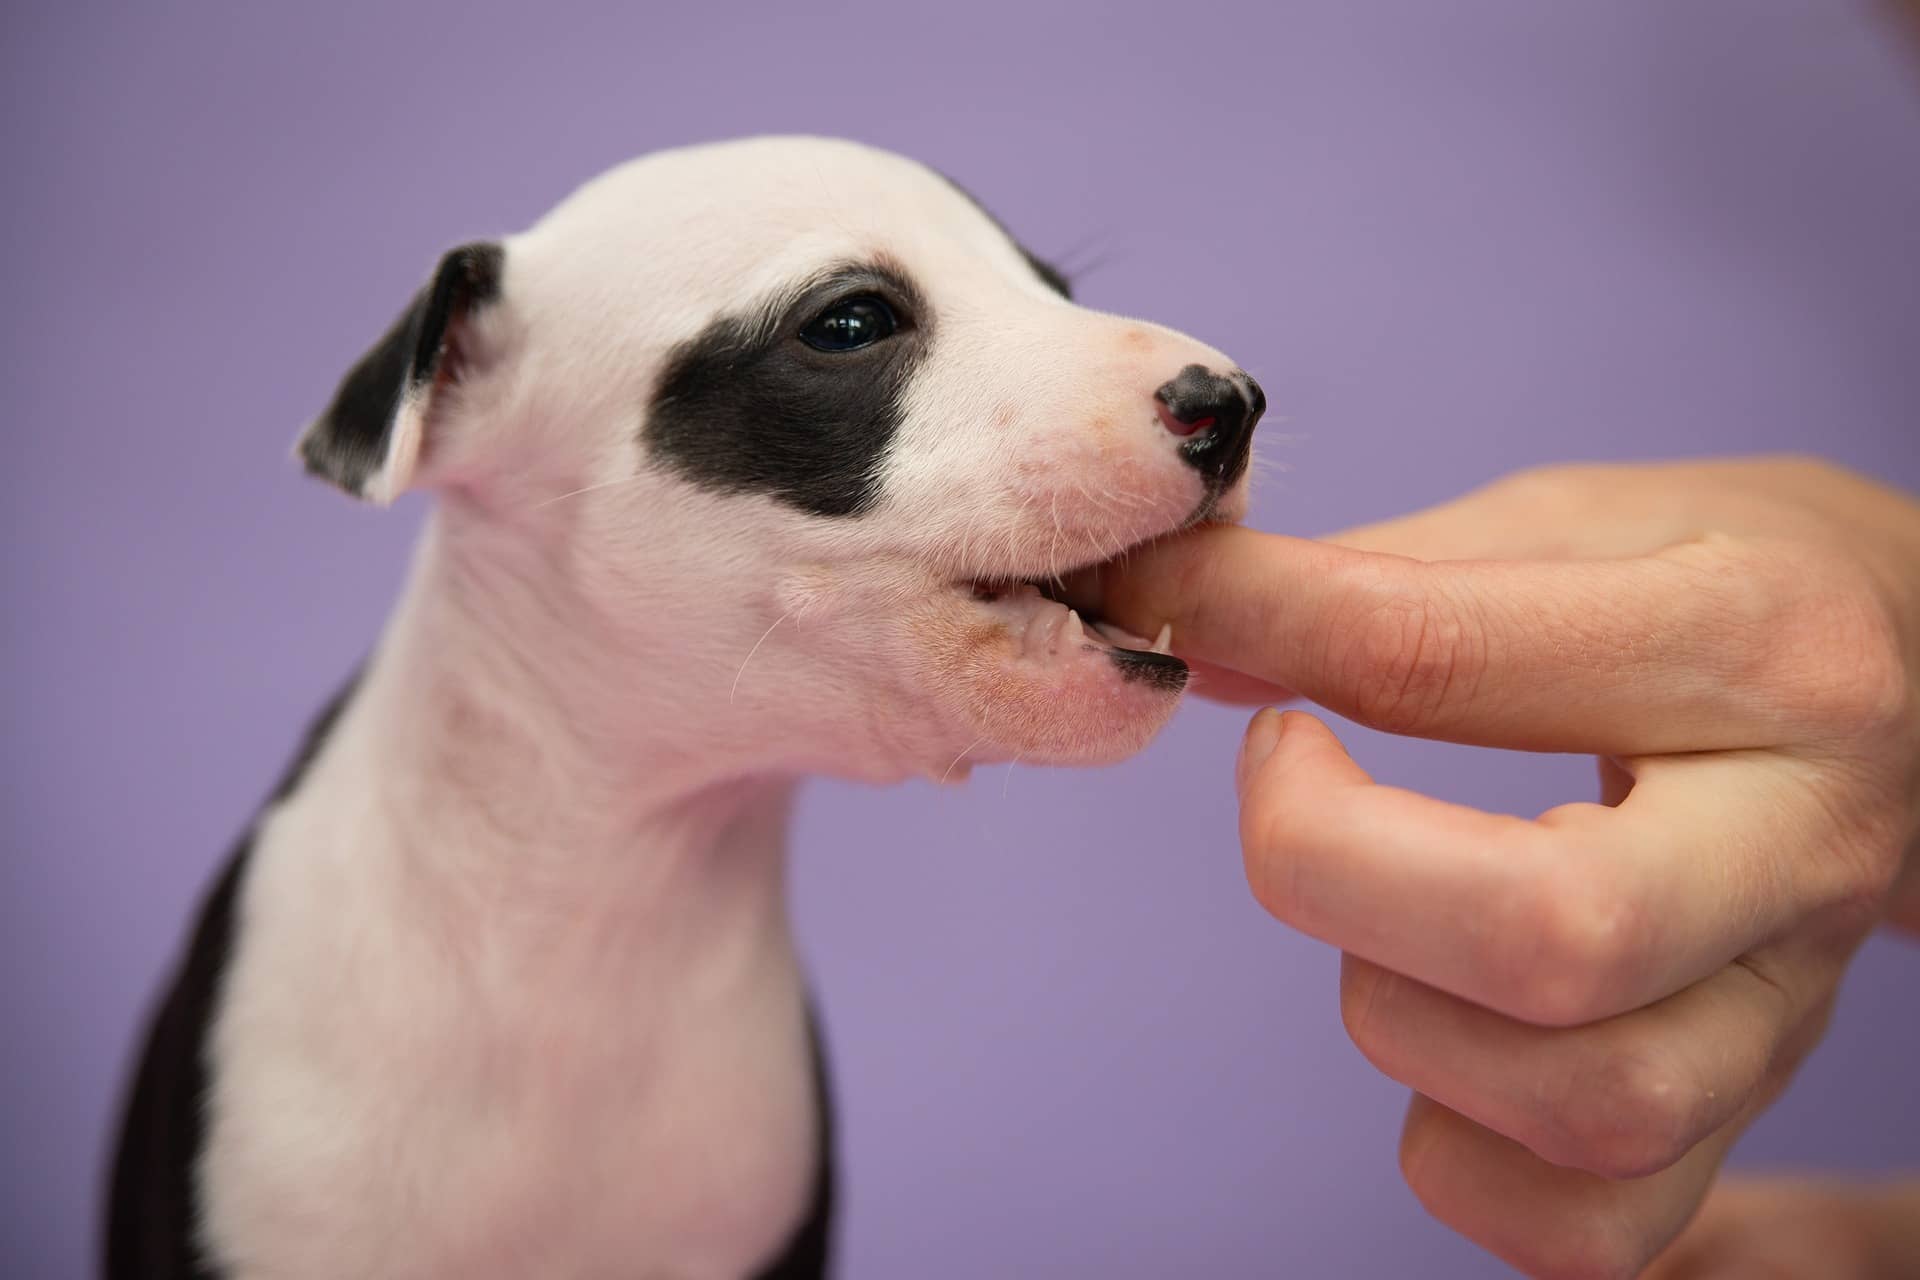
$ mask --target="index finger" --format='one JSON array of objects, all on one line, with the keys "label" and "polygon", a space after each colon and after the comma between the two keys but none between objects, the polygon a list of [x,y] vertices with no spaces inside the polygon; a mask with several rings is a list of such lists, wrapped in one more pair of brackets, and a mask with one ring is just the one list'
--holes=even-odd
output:
[{"label": "index finger", "polygon": [[1350,719],[1392,732],[1518,749],[1633,754],[1772,744],[1782,730],[1764,697],[1760,671],[1795,599],[1778,574],[1759,573],[1733,541],[1709,537],[1641,557],[1611,560],[1426,562],[1227,526],[1213,526],[1142,548],[1086,586],[1092,608],[1136,633],[1153,634],[1170,622],[1179,653],[1309,698]]},{"label": "index finger", "polygon": [[[1375,783],[1312,715],[1262,713],[1249,731],[1240,830],[1250,887],[1267,912],[1294,928],[1400,974],[1527,1023],[1560,1026],[1589,1023],[1650,1004],[1712,974],[1807,913],[1859,896],[1846,858],[1806,859],[1803,851],[1825,839],[1821,806],[1797,780],[1799,763],[1758,753],[1698,754],[1638,762],[1635,788],[1619,806],[1567,804],[1531,820],[1486,812]],[[1256,759],[1262,743],[1274,744],[1264,762]]]}]

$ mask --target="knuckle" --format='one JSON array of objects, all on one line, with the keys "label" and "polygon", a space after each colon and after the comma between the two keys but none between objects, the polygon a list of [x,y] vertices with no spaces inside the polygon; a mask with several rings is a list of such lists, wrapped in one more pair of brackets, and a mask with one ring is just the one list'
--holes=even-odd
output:
[{"label": "knuckle", "polygon": [[1759,1084],[1756,1096],[1762,1106],[1770,1106],[1791,1084],[1794,1076],[1807,1057],[1825,1036],[1832,1024],[1836,1001],[1835,993],[1829,992],[1820,998],[1803,1014],[1778,1046],[1775,1057]]},{"label": "knuckle", "polygon": [[1909,729],[1915,717],[1915,688],[1906,666],[1897,626],[1890,614],[1873,596],[1848,592],[1816,603],[1815,614],[1804,626],[1809,653],[1808,674],[1814,678],[1816,727],[1879,744],[1891,734]]},{"label": "knuckle", "polygon": [[1550,1161],[1613,1180],[1639,1179],[1668,1168],[1692,1149],[1705,1122],[1709,1099],[1692,1074],[1666,1055],[1639,1049],[1624,1049],[1603,1055],[1572,1074],[1564,1095],[1556,1099],[1545,1125],[1549,1137],[1539,1154]]},{"label": "knuckle", "polygon": [[1586,506],[1596,486],[1596,481],[1604,477],[1606,468],[1598,464],[1547,464],[1526,467],[1505,474],[1484,487],[1483,494],[1505,501],[1520,511],[1563,514],[1571,507],[1578,509]]},{"label": "knuckle", "polygon": [[1830,484],[1837,482],[1855,483],[1858,478],[1857,473],[1829,459],[1812,454],[1789,450],[1759,456],[1750,460],[1750,465],[1760,471],[1770,473],[1800,488],[1810,480]]},{"label": "knuckle", "polygon": [[1841,935],[1859,937],[1879,922],[1899,881],[1902,865],[1896,818],[1889,807],[1863,803],[1859,788],[1842,786],[1820,800],[1832,836],[1826,842],[1830,853],[1817,868],[1810,869],[1806,886],[1810,906],[1816,904],[1832,929]]},{"label": "knuckle", "polygon": [[[1498,1253],[1528,1275],[1564,1280],[1630,1280],[1646,1266],[1658,1243],[1649,1239],[1644,1229],[1607,1197],[1584,1196],[1572,1203],[1556,1206],[1527,1223],[1524,1232],[1503,1232]],[[1397,1155],[1402,1178],[1417,1200],[1434,1216],[1477,1239],[1476,1221],[1484,1218],[1485,1207],[1463,1210],[1463,1194],[1470,1202],[1476,1195],[1463,1186],[1463,1176],[1476,1160],[1458,1147],[1458,1130],[1439,1106],[1416,1106],[1409,1111]]]},{"label": "knuckle", "polygon": [[1398,1162],[1403,1180],[1421,1203],[1432,1206],[1439,1194],[1451,1190],[1456,1178],[1456,1170],[1444,1151],[1448,1136],[1444,1113],[1436,1106],[1415,1105],[1409,1109],[1402,1131],[1398,1151]]},{"label": "knuckle", "polygon": [[1718,532],[1710,532],[1659,553],[1674,577],[1668,587],[1695,602],[1703,622],[1679,642],[1687,656],[1708,662],[1724,683],[1738,689],[1765,689],[1767,672],[1774,658],[1781,616],[1795,589],[1789,556],[1780,549]]},{"label": "knuckle", "polygon": [[1592,878],[1566,874],[1545,877],[1509,911],[1509,922],[1497,931],[1490,988],[1505,993],[1506,1011],[1526,1022],[1546,1027],[1570,1027],[1589,1023],[1617,1012],[1632,977],[1632,969],[1645,929],[1644,916],[1617,890]]},{"label": "knuckle", "polygon": [[1856,564],[1821,549],[1795,545],[1748,542],[1733,545],[1726,571],[1716,582],[1721,607],[1731,618],[1733,668],[1725,675],[1771,704],[1771,709],[1793,727],[1816,737],[1883,742],[1889,733],[1909,729],[1915,718],[1915,688],[1907,666],[1899,621],[1870,574]]},{"label": "knuckle", "polygon": [[1356,719],[1371,727],[1398,734],[1418,733],[1434,723],[1437,714],[1471,691],[1485,665],[1484,653],[1461,610],[1440,598],[1385,586],[1365,593],[1349,617],[1337,619],[1328,641],[1344,647],[1334,667],[1339,687],[1350,690]]},{"label": "knuckle", "polygon": [[1281,789],[1256,790],[1243,808],[1241,824],[1243,867],[1249,888],[1259,905],[1277,920],[1288,923],[1297,923],[1295,868],[1304,842],[1298,808]]},{"label": "knuckle", "polygon": [[1343,966],[1340,994],[1340,1011],[1343,1025],[1351,1041],[1373,1065],[1390,1075],[1394,1074],[1390,1067],[1392,1039],[1389,1033],[1392,990],[1398,980],[1390,971],[1371,964],[1349,960]]}]

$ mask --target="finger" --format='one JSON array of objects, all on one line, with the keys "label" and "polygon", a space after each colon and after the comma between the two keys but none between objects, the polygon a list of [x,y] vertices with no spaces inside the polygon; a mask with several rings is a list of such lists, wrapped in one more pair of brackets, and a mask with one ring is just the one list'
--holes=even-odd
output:
[{"label": "finger", "polygon": [[1076,597],[1100,615],[1147,635],[1169,622],[1184,654],[1292,690],[1360,723],[1393,732],[1524,749],[1629,754],[1768,744],[1789,737],[1785,711],[1772,700],[1780,668],[1832,626],[1804,581],[1784,582],[1782,564],[1730,541],[1710,538],[1637,559],[1553,563],[1484,561],[1431,564],[1228,527],[1212,527],[1150,546],[1076,584]]},{"label": "finger", "polygon": [[1729,1124],[1670,1167],[1645,1179],[1613,1180],[1547,1163],[1521,1146],[1416,1093],[1410,1102],[1401,1141],[1400,1162],[1404,1178],[1425,1209],[1443,1223],[1529,1275],[1635,1276],[1680,1232],[1705,1195],[1739,1128]]},{"label": "finger", "polygon": [[1677,1240],[1645,1274],[1645,1280],[1863,1280],[1909,1273],[1920,1256],[1920,1183],[1875,1185],[1782,1178],[1725,1178],[1710,1192],[1703,1207]]},{"label": "finger", "polygon": [[1596,758],[1600,784],[1600,803],[1608,807],[1616,807],[1625,800],[1632,790],[1633,780],[1631,773],[1614,758],[1603,756]]},{"label": "finger", "polygon": [[1188,662],[1190,674],[1187,689],[1192,693],[1212,701],[1234,706],[1253,707],[1271,705],[1294,700],[1297,696],[1290,691],[1235,670],[1187,657],[1175,643],[1174,652]]},{"label": "finger", "polygon": [[1529,525],[1487,507],[1477,494],[1415,513],[1340,531],[1317,540],[1353,550],[1407,557],[1427,562],[1474,560],[1552,560],[1577,558],[1560,530],[1537,522]]},{"label": "finger", "polygon": [[1662,466],[1585,464],[1521,471],[1500,478],[1469,493],[1416,512],[1346,530],[1322,540],[1354,549],[1405,556],[1425,561],[1474,560],[1553,560],[1614,558],[1645,555],[1690,535],[1702,486],[1696,476],[1680,477]]},{"label": "finger", "polygon": [[[1281,921],[1374,963],[1525,1022],[1559,1027],[1587,1023],[1640,1007],[1692,984],[1822,909],[1871,899],[1871,867],[1830,850],[1832,822],[1811,785],[1789,776],[1799,763],[1760,756],[1693,756],[1637,762],[1634,789],[1618,807],[1567,804],[1532,820],[1487,813],[1374,783],[1323,724],[1303,712],[1257,716],[1248,733],[1240,827],[1246,871],[1256,899]],[[1278,740],[1264,757],[1254,748],[1278,731]]]},{"label": "finger", "polygon": [[1763,958],[1735,964],[1654,1005],[1588,1026],[1552,1031],[1516,1021],[1348,954],[1341,965],[1341,1010],[1348,1035],[1380,1071],[1453,1111],[1522,1145],[1547,1162],[1613,1179],[1642,1178],[1676,1164],[1691,1148],[1773,1093],[1809,1043],[1802,1031],[1833,973],[1826,964],[1794,965]]},{"label": "finger", "polygon": [[1895,929],[1920,938],[1920,840],[1916,840],[1906,853],[1901,872],[1896,877],[1886,903],[1886,922]]}]

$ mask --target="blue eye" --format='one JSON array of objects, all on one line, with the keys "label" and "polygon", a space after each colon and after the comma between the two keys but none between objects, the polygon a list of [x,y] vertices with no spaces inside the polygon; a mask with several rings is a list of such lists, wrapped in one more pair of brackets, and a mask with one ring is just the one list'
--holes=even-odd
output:
[{"label": "blue eye", "polygon": [[834,303],[799,331],[800,339],[818,351],[837,353],[862,349],[893,335],[899,326],[891,308],[878,297],[863,295]]}]

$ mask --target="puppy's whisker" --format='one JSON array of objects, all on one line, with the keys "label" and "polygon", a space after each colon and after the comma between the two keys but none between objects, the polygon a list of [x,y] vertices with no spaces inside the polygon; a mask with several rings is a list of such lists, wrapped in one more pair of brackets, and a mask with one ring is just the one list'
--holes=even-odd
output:
[{"label": "puppy's whisker", "polygon": [[973,563],[970,554],[974,532],[985,509],[985,503],[971,503],[969,516],[963,528],[959,556],[961,572],[966,572]]},{"label": "puppy's whisker", "polygon": [[1077,283],[1086,276],[1098,271],[1123,256],[1110,242],[1110,232],[1096,231],[1083,237],[1072,246],[1059,255],[1060,269],[1072,283]]},{"label": "puppy's whisker", "polygon": [[985,741],[985,737],[981,736],[971,742],[956,755],[943,772],[939,780],[943,785],[947,781],[952,772],[971,751]]},{"label": "puppy's whisker", "polygon": [[[1079,497],[1106,517],[1116,517],[1125,513],[1125,509],[1137,510],[1142,504],[1135,500],[1122,501],[1121,496],[1103,488],[1099,490],[1099,496],[1083,481],[1075,481]],[[1089,529],[1089,536],[1099,550],[1101,559],[1113,560],[1122,556],[1129,550],[1129,545],[1116,530]]]},{"label": "puppy's whisker", "polygon": [[998,529],[995,544],[996,560],[1003,563],[1014,559],[1020,549],[1020,531],[1024,528],[1027,516],[1035,499],[1031,493],[1022,497],[1020,506],[1011,519]]},{"label": "puppy's whisker", "polygon": [[1087,276],[1094,274],[1124,257],[1120,250],[1106,249],[1095,252],[1091,258],[1068,269],[1064,269],[1070,280],[1076,283]]},{"label": "puppy's whisker", "polygon": [[[1128,510],[1142,510],[1152,505],[1144,496],[1121,491],[1117,492],[1110,489],[1102,488],[1098,491],[1108,501],[1104,509],[1111,514],[1115,506]],[[1083,495],[1093,498],[1091,493],[1086,487],[1086,483],[1079,482]]]},{"label": "puppy's whisker", "polygon": [[[1111,559],[1123,549],[1125,544],[1117,533],[1094,526],[1089,528],[1087,536],[1094,545],[1100,559]],[[1114,513],[1106,506],[1083,491],[1082,496],[1103,515],[1111,517]]]},{"label": "puppy's whisker", "polygon": [[642,475],[632,475],[592,484],[545,499],[533,504],[530,510],[538,510],[558,502],[592,492],[637,482],[645,477]]},{"label": "puppy's whisker", "polygon": [[1062,262],[1070,262],[1087,252],[1099,249],[1110,233],[1106,230],[1096,228],[1086,232],[1056,256]]},{"label": "puppy's whisker", "polygon": [[749,650],[734,678],[729,693],[729,704],[734,703],[740,681],[752,658],[780,624],[792,616],[793,610],[790,609],[775,620]]},{"label": "puppy's whisker", "polygon": [[1050,510],[1054,528],[1047,558],[1050,564],[1059,565],[1061,561],[1060,550],[1060,542],[1064,535],[1064,528],[1058,512],[1058,490],[1050,494]]},{"label": "puppy's whisker", "polygon": [[1112,490],[1102,489],[1102,493],[1109,503],[1121,513],[1131,513],[1149,509],[1152,505],[1140,496],[1121,491],[1117,493]]},{"label": "puppy's whisker", "polygon": [[1001,802],[1005,803],[1008,798],[1008,792],[1011,776],[1015,768],[1022,759],[1022,755],[1016,754],[1014,758],[1009,762],[1003,780]]}]

